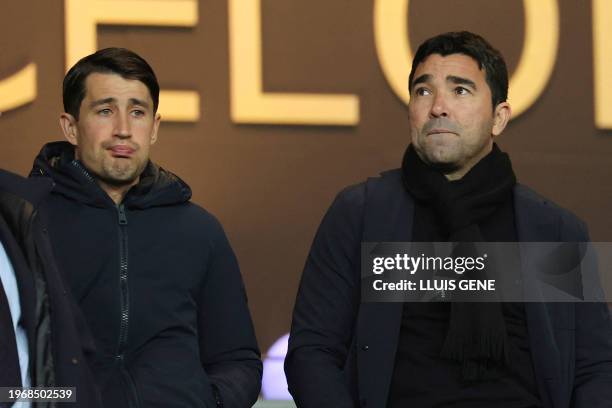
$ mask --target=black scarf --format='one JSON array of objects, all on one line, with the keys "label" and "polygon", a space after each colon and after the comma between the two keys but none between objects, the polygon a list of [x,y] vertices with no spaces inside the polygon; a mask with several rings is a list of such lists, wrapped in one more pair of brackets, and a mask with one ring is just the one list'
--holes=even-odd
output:
[{"label": "black scarf", "polygon": [[[444,236],[451,242],[485,242],[481,229],[482,223],[500,208],[512,200],[512,192],[516,181],[508,155],[494,145],[491,153],[482,159],[460,180],[450,181],[439,171],[425,164],[419,157],[411,144],[404,155],[402,167],[404,185],[417,202],[431,209]],[[489,365],[508,365],[508,339],[501,304],[497,303],[452,302],[449,326],[441,353],[442,357],[449,358],[462,363],[463,378],[468,381],[487,378]],[[419,214],[415,214],[415,236],[425,236],[432,235],[418,229],[435,228],[419,222]],[[455,249],[463,252],[470,251],[469,244],[460,245]],[[475,276],[471,271],[470,279],[482,279],[486,276]]]}]

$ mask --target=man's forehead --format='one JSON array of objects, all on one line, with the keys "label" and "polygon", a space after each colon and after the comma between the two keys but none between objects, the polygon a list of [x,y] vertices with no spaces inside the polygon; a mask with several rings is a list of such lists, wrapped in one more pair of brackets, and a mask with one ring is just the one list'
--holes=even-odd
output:
[{"label": "man's forehead", "polygon": [[152,99],[148,87],[142,82],[135,79],[127,79],[116,73],[104,73],[94,72],[87,76],[85,83],[85,98],[90,99],[113,98],[117,100],[130,99],[143,99],[150,102]]},{"label": "man's forehead", "polygon": [[480,78],[485,79],[485,71],[475,59],[465,54],[459,53],[444,55],[437,54],[431,54],[424,59],[415,69],[413,81],[423,75],[428,75],[430,79],[440,74],[447,76],[451,75],[459,76],[464,75],[469,75],[471,79],[475,80]]}]

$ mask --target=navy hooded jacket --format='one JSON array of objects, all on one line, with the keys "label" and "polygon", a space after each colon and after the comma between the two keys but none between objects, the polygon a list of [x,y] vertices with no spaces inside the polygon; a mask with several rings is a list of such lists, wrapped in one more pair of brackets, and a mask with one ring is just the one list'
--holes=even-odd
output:
[{"label": "navy hooded jacket", "polygon": [[181,179],[149,162],[138,183],[128,191],[123,201],[118,205],[102,190],[80,162],[75,160],[73,147],[67,141],[46,144],[36,159],[31,176],[50,176],[56,183],[52,196],[43,204],[49,216],[49,231],[56,258],[87,321],[95,340],[97,350],[92,365],[106,407],[215,407],[221,398],[224,407],[250,407],[259,395],[262,365],[237,261],[220,224],[210,213],[190,202],[191,190]]}]

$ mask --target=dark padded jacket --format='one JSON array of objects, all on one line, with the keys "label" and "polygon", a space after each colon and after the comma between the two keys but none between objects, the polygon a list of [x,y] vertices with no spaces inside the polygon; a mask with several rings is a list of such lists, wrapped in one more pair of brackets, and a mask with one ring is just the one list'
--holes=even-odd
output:
[{"label": "dark padded jacket", "polygon": [[80,313],[68,290],[64,280],[56,267],[43,213],[39,207],[40,202],[47,197],[53,186],[52,180],[46,179],[28,180],[0,169],[0,238],[14,269],[18,286],[22,313],[22,323],[26,331],[30,364],[29,370],[32,387],[76,387],[76,402],[61,404],[53,402],[39,402],[32,406],[40,408],[67,406],[75,408],[96,408],[102,406],[91,372],[86,363],[85,355],[93,351],[93,343]]},{"label": "dark padded jacket", "polygon": [[73,146],[63,141],[46,144],[36,159],[31,176],[49,176],[57,183],[54,192],[44,205],[50,215],[49,230],[58,263],[66,273],[72,291],[92,332],[97,348],[92,364],[106,407],[215,407],[221,398],[224,407],[251,407],[259,394],[262,366],[244,288],[236,259],[220,224],[211,214],[189,201],[192,190],[176,176],[150,163],[141,176],[140,182],[129,190],[121,204],[116,205],[74,156]]},{"label": "dark padded jacket", "polygon": [[[285,365],[289,388],[299,408],[327,408],[384,407],[388,398],[401,324],[403,304],[399,302],[360,302],[361,280],[360,260],[361,242],[411,242],[414,210],[414,200],[403,186],[400,170],[393,170],[342,191],[327,212],[316,235],[303,272],[294,310],[291,334]],[[530,351],[542,404],[547,408],[609,408],[612,404],[612,319],[605,303],[526,302],[525,309]],[[514,203],[517,232],[520,242],[588,242],[589,238],[585,224],[569,211],[563,209],[521,184],[514,187]]]}]

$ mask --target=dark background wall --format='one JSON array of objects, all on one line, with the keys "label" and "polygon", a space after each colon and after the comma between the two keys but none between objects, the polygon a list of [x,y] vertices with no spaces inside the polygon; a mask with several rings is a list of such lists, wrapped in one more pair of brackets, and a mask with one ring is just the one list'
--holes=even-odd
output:
[{"label": "dark background wall", "polygon": [[[409,140],[406,107],[388,85],[377,58],[373,30],[373,0],[262,1],[263,70],[265,92],[352,93],[360,98],[360,120],[356,126],[249,125],[233,123],[230,117],[228,11],[225,1],[199,0],[199,22],[194,28],[106,26],[98,27],[98,47],[119,46],[131,48],[146,58],[157,72],[162,87],[198,90],[201,98],[201,119],[194,123],[163,123],[158,144],[153,149],[153,159],[182,177],[193,189],[195,201],[217,215],[224,225],[240,261],[260,344],[263,350],[289,329],[291,310],[305,256],[322,215],[339,189],[386,169],[397,167]],[[559,50],[550,81],[537,101],[524,114],[513,120],[498,142],[510,154],[519,180],[571,210],[589,223],[593,240],[612,241],[612,217],[608,214],[612,201],[612,131],[597,129],[594,120],[592,32],[591,1],[560,0]],[[0,115],[0,166],[26,176],[35,155],[45,142],[62,139],[57,120],[61,109],[61,82],[64,71],[64,6],[62,1],[5,0],[0,7],[0,80],[32,61],[38,65],[38,96],[33,102]],[[414,0],[410,2],[408,34],[414,50],[422,40],[443,31],[466,29],[480,33],[504,53],[511,71],[516,67],[524,41],[523,3],[519,1],[490,1]]]}]

